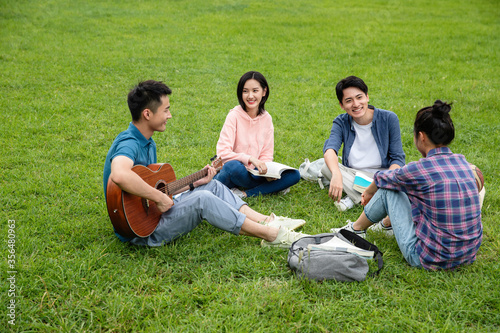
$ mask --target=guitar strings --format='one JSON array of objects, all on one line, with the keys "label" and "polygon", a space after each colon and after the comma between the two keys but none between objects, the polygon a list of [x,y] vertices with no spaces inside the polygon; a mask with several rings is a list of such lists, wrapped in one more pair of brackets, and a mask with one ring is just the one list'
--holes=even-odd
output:
[{"label": "guitar strings", "polygon": [[[167,194],[171,194],[174,190],[179,189],[188,185],[204,177],[208,174],[208,171],[205,167],[204,169],[182,178],[165,184],[166,185],[159,190]],[[222,161],[220,157],[211,164],[218,172],[222,167]],[[175,183],[183,184],[176,187],[175,187]]]},{"label": "guitar strings", "polygon": [[[208,173],[207,169],[203,169],[191,175],[186,176],[180,179],[166,184],[166,186],[162,187],[161,191],[164,193],[168,193],[170,194],[173,190],[180,189],[188,185],[193,182],[202,178],[205,177]],[[180,184],[178,185],[174,184],[176,183]]]}]

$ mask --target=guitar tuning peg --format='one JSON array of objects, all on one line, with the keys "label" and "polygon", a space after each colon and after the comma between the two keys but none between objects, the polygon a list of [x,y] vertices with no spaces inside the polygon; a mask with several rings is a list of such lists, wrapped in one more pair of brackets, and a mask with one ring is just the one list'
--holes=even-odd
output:
[{"label": "guitar tuning peg", "polygon": [[214,155],[211,159],[210,157],[210,161],[213,162],[217,157],[217,155]]}]

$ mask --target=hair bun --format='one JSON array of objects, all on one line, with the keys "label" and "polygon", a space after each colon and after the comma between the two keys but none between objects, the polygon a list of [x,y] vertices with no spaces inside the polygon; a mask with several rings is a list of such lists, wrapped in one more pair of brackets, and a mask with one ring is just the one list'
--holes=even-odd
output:
[{"label": "hair bun", "polygon": [[451,103],[449,104],[440,100],[435,100],[434,104],[432,107],[432,113],[435,118],[443,119],[444,116],[448,114],[451,110]]}]

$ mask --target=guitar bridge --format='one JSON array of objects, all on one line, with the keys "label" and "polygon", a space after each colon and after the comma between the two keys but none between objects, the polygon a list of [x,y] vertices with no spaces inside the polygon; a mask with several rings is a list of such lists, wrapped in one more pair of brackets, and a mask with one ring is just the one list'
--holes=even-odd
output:
[{"label": "guitar bridge", "polygon": [[147,199],[142,198],[142,204],[143,208],[147,215],[149,213],[149,209],[150,205],[149,204],[149,200]]}]

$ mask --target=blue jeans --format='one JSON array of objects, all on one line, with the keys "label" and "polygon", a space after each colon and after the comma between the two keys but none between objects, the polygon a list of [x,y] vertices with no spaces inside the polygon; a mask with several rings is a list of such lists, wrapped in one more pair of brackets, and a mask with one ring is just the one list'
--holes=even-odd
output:
[{"label": "blue jeans", "polygon": [[300,181],[300,174],[298,170],[287,170],[282,173],[280,179],[269,181],[264,177],[255,176],[249,173],[243,163],[233,160],[225,163],[222,169],[214,178],[230,188],[236,187],[243,188],[247,196],[250,197],[278,192],[296,184]]},{"label": "blue jeans", "polygon": [[378,190],[364,209],[365,214],[372,223],[376,223],[383,219],[385,216],[389,216],[397,243],[405,259],[411,266],[418,267],[422,267],[416,248],[416,243],[418,239],[415,232],[416,227],[412,220],[411,205],[407,196],[404,192],[395,191],[383,189]]},{"label": "blue jeans", "polygon": [[231,192],[228,188],[217,181],[212,181],[207,184],[197,187],[192,191],[188,191],[183,193],[174,199],[174,204],[167,212],[163,213],[156,229],[151,235],[145,238],[135,237],[130,242],[135,245],[160,246],[170,242],[188,233],[195,228],[204,220],[216,227],[220,229],[231,233],[238,236],[246,216],[238,211],[246,203]]}]

